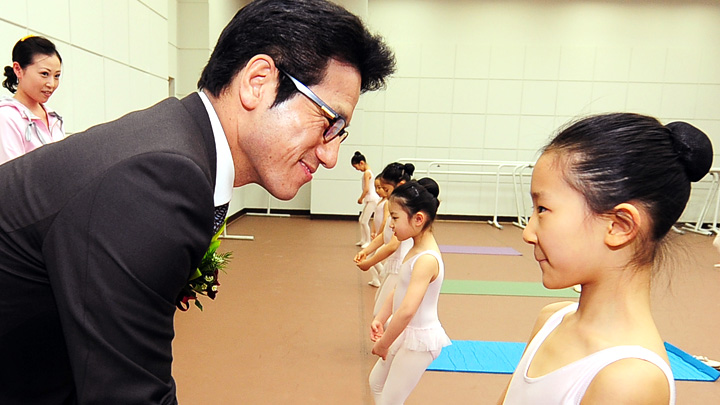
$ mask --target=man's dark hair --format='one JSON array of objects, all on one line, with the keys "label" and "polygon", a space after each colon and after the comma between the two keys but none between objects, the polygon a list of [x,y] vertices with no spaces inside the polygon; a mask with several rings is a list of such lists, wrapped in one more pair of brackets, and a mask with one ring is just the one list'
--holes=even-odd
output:
[{"label": "man's dark hair", "polygon": [[[253,56],[264,53],[273,58],[275,64],[308,86],[316,85],[322,81],[329,61],[333,59],[356,67],[361,76],[361,92],[371,91],[383,88],[387,76],[393,73],[395,68],[394,55],[378,35],[370,34],[360,19],[343,8],[325,0],[257,0],[240,9],[223,31],[213,52],[198,82],[198,86],[217,97]],[[289,98],[297,89],[283,74],[275,104],[281,103]]]}]

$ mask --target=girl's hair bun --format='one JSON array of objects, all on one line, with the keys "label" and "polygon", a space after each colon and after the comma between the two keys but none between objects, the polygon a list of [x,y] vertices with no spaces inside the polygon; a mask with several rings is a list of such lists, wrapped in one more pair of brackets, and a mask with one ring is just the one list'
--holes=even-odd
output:
[{"label": "girl's hair bun", "polygon": [[412,177],[413,173],[414,173],[415,167],[412,163],[407,163],[403,165],[403,168],[405,172],[408,176]]},{"label": "girl's hair bun", "polygon": [[713,159],[713,149],[711,141],[705,133],[692,125],[685,122],[673,122],[664,126],[670,131],[673,142],[674,149],[678,154],[688,177],[691,182],[695,182],[701,179],[707,174],[711,167]]}]

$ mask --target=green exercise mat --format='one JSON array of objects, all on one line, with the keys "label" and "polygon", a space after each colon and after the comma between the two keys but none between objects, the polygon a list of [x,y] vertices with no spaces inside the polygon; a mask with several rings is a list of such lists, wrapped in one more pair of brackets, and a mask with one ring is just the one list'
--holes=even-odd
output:
[{"label": "green exercise mat", "polygon": [[534,282],[485,281],[477,280],[450,280],[446,279],[443,283],[441,293],[446,294],[477,295],[521,296],[546,297],[571,298],[576,298],[580,295],[572,289],[551,290],[544,287],[542,283]]}]

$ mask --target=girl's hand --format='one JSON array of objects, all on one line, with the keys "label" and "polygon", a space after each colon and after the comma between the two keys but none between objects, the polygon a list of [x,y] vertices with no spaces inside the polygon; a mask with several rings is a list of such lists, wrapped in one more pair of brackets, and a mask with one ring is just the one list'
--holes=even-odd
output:
[{"label": "girl's hand", "polygon": [[372,354],[374,354],[380,357],[385,361],[388,353],[388,348],[380,341],[376,341],[374,345],[372,350]]},{"label": "girl's hand", "polygon": [[368,264],[368,262],[364,260],[357,263],[357,267],[362,270],[365,271],[369,270],[372,265]]},{"label": "girl's hand", "polygon": [[357,263],[358,263],[366,259],[367,257],[367,253],[363,250],[359,251],[354,258],[354,262]]},{"label": "girl's hand", "polygon": [[362,204],[362,199],[364,198],[360,197],[362,198],[359,198],[357,202],[358,204]]},{"label": "girl's hand", "polygon": [[377,235],[377,233],[375,232],[371,232],[371,240],[375,238]]},{"label": "girl's hand", "polygon": [[371,326],[370,337],[371,341],[376,342],[381,338],[384,332],[384,328],[383,324],[379,321],[377,320],[373,320],[371,324]]}]

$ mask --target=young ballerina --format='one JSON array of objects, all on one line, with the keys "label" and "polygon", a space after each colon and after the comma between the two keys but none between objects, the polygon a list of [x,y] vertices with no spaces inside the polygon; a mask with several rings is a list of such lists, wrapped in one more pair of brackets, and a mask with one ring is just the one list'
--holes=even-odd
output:
[{"label": "young ballerina", "polygon": [[362,181],[362,193],[358,200],[358,204],[363,204],[363,208],[359,218],[360,233],[361,235],[360,241],[356,245],[362,248],[366,247],[371,241],[370,232],[371,234],[369,222],[376,206],[380,199],[373,186],[373,175],[369,165],[366,161],[366,157],[357,150],[351,159],[352,166],[357,170],[363,172]]},{"label": "young ballerina", "polygon": [[389,196],[382,187],[382,184],[380,179],[380,175],[375,177],[374,184],[375,190],[380,199],[375,208],[373,215],[373,219],[371,223],[371,240],[375,238],[382,231],[387,219],[387,212],[386,207],[387,197]]},{"label": "young ballerina", "polygon": [[562,131],[545,148],[534,169],[531,184],[533,212],[522,238],[534,247],[534,255],[540,266],[543,284],[552,290],[581,284],[579,303],[552,303],[541,311],[527,347],[504,395],[504,404],[596,404],[675,404],[675,386],[666,351],[650,311],[650,289],[652,274],[665,250],[664,237],[682,213],[690,195],[691,183],[700,180],[710,169],[713,153],[710,141],[704,133],[687,123],[675,122],[664,126],[654,118],[627,113],[594,116],[580,120]]},{"label": "young ballerina", "polygon": [[[380,198],[380,200],[377,204],[374,211],[371,223],[371,240],[370,245],[385,226],[388,215],[387,204],[387,198],[389,195],[382,186],[380,179],[380,175],[377,175],[374,182],[376,192]],[[381,279],[384,278],[384,265],[381,260],[368,269],[364,269],[370,271],[372,278],[368,284],[374,287],[379,288],[381,285]]]},{"label": "young ballerina", "polygon": [[[404,257],[413,245],[412,238],[400,241],[394,236],[389,219],[385,221],[382,232],[373,239],[369,246],[363,249],[355,256],[354,260],[359,268],[364,271],[371,269],[379,263],[383,263],[380,287],[376,294],[373,312],[373,317],[378,313],[388,294],[394,290],[398,277],[398,271]],[[378,176],[380,187],[387,196],[391,195],[396,187],[410,181],[415,168],[413,164],[390,163]],[[389,209],[386,202],[384,216],[389,218]]]},{"label": "young ballerina", "polygon": [[[426,369],[440,353],[443,347],[451,344],[438,318],[437,307],[441,287],[444,276],[444,265],[431,226],[437,213],[439,188],[432,179],[424,178],[416,182],[412,181],[395,188],[389,199],[392,229],[399,240],[414,239],[414,244],[401,266],[399,280],[394,292],[389,295],[380,311],[372,321],[370,335],[374,344],[372,353],[380,357],[371,372],[369,378],[370,387],[376,404],[389,405],[402,404],[417,384]],[[392,315],[387,329],[383,326]]]}]

